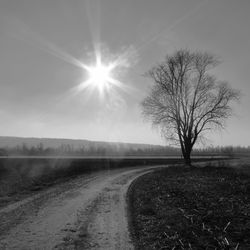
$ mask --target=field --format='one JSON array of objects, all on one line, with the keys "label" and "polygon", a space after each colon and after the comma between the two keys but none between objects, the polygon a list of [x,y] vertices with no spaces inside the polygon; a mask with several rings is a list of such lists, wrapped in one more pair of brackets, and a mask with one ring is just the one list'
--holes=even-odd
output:
[{"label": "field", "polygon": [[227,168],[228,163],[219,164],[220,166],[215,167],[211,164],[202,168],[184,169],[180,167],[173,167],[142,176],[132,184],[129,193],[129,200],[131,215],[131,225],[133,238],[137,249],[250,249],[250,241],[249,237],[250,233],[250,168],[246,160],[244,165],[240,167],[239,162],[234,161],[233,168]]},{"label": "field", "polygon": [[[62,182],[69,178],[83,174],[101,170],[135,166],[139,165],[143,166],[148,165],[158,165],[179,163],[182,159],[174,157],[128,157],[125,158],[121,157],[96,157],[78,158],[62,157],[58,158],[54,157],[15,157],[11,158],[0,158],[0,207],[14,200],[18,200],[29,194],[29,192],[34,192],[46,188],[59,182]],[[212,158],[197,158],[196,161],[207,160]]]},{"label": "field", "polygon": [[[248,176],[242,174],[237,177],[229,171],[224,171],[223,165],[228,164],[228,159],[222,164],[216,157],[212,163],[210,158],[199,158],[195,164],[201,166],[210,165],[197,172],[181,168],[182,159],[178,158],[137,157],[73,158],[21,157],[17,158],[2,158],[1,164],[0,229],[0,249],[35,249],[38,243],[41,249],[53,249],[57,246],[61,249],[77,248],[82,249],[99,246],[103,249],[131,249],[132,244],[130,239],[128,222],[135,225],[132,229],[136,245],[140,248],[140,243],[144,244],[141,249],[160,249],[163,245],[164,249],[207,249],[203,247],[197,248],[188,234],[181,234],[178,230],[189,232],[189,225],[193,223],[193,232],[201,238],[210,240],[211,231],[223,247],[216,249],[230,249],[227,243],[234,249],[245,249],[244,243],[248,247],[245,234],[249,233],[248,225]],[[134,199],[129,201],[132,220],[128,220],[126,208],[126,194],[129,187],[129,197]],[[224,193],[216,185],[216,180],[220,177],[223,181],[219,183],[227,188],[234,196]],[[225,219],[216,204],[215,198],[219,200],[223,210],[229,211]],[[188,207],[191,200],[197,205],[194,211]],[[188,187],[190,192],[183,203],[184,192]],[[217,222],[218,229],[209,224],[210,219]],[[168,192],[164,183],[168,183],[172,191]],[[216,163],[220,171],[214,172]],[[192,193],[192,187],[197,183],[196,189]],[[222,233],[223,238],[217,236],[218,231]],[[165,198],[172,200],[167,205]],[[246,165],[241,170],[249,170]],[[207,203],[202,198],[210,198]],[[180,244],[170,248],[166,248],[174,244]],[[165,168],[171,164],[176,167]],[[153,175],[144,175],[150,171]],[[235,187],[235,194],[230,188]],[[236,159],[234,165],[239,167]],[[168,223],[172,220],[173,227]],[[235,180],[239,185],[233,185]],[[211,202],[215,205],[208,207]],[[217,217],[213,217],[215,210]],[[185,241],[186,235],[189,241]],[[138,181],[132,182],[139,177]],[[203,217],[208,214],[207,218]]]}]

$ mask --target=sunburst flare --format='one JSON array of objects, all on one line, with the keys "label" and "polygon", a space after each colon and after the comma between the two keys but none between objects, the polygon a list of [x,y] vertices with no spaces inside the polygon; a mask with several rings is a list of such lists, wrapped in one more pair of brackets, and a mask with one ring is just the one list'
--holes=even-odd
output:
[{"label": "sunburst flare", "polygon": [[100,52],[96,52],[95,55],[95,61],[94,63],[89,65],[83,64],[82,65],[82,69],[84,69],[85,81],[81,82],[76,88],[76,91],[79,92],[83,91],[87,89],[96,90],[98,90],[99,93],[102,97],[105,93],[109,93],[113,88],[113,91],[115,87],[117,87],[126,91],[126,88],[124,84],[116,78],[122,67],[124,67],[124,66],[120,57],[115,60],[109,60],[111,61],[104,60],[103,61],[102,56]]}]

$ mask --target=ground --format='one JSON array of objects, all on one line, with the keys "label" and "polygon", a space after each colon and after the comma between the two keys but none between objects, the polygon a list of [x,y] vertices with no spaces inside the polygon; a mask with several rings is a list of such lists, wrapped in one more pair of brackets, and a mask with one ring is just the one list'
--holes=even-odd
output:
[{"label": "ground", "polygon": [[221,167],[216,168],[212,166],[201,168],[184,169],[180,167],[173,167],[145,175],[133,182],[129,192],[130,208],[132,212],[132,220],[131,224],[135,245],[137,249],[250,249],[250,179],[249,175],[241,173],[236,173],[234,169]]},{"label": "ground", "polygon": [[86,174],[55,185],[44,190],[33,191],[32,195],[20,200],[5,206],[0,209],[0,249],[18,249],[22,250],[37,249],[133,249],[128,230],[126,203],[126,193],[131,181],[143,174],[148,172],[152,167],[142,167],[137,167],[100,171],[90,174]]},{"label": "ground", "polygon": [[[249,233],[249,177],[242,175],[237,175],[226,169],[215,171],[212,167],[206,168],[202,171],[194,172],[188,169],[177,171],[173,169],[147,174],[163,167],[138,166],[134,167],[93,172],[66,179],[45,188],[34,188],[26,194],[22,194],[18,197],[13,196],[11,201],[0,204],[0,249],[134,249],[134,246],[143,249],[174,249],[171,244],[178,244],[179,249],[205,249],[203,248],[195,248],[192,240],[197,236],[201,239],[201,243],[208,242],[213,237],[222,247],[216,249],[231,249],[249,249],[249,242],[245,235]],[[132,234],[129,233],[129,224]]]}]

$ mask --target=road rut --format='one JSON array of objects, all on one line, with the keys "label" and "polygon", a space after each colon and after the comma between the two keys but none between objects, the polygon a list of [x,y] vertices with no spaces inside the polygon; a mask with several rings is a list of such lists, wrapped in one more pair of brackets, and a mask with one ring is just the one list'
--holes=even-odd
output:
[{"label": "road rut", "polygon": [[12,204],[0,210],[0,249],[19,249],[23,250],[34,249],[133,249],[129,234],[128,227],[126,205],[126,192],[131,182],[136,178],[143,174],[153,170],[156,166],[152,167],[144,167],[128,168],[102,171],[79,177],[47,189],[23,200]]}]

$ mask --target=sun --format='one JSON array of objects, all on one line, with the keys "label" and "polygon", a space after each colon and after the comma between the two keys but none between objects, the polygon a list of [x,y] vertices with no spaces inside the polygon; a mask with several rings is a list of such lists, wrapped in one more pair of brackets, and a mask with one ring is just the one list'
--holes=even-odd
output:
[{"label": "sun", "polygon": [[113,68],[112,64],[106,65],[101,62],[101,60],[98,60],[94,66],[85,66],[86,71],[87,69],[88,75],[88,82],[95,87],[100,91],[103,92],[104,90],[109,88],[113,81],[113,77],[112,76],[113,72]]},{"label": "sun", "polygon": [[86,80],[79,85],[78,84],[77,91],[79,92],[85,90],[86,88],[97,89],[101,95],[105,94],[105,93],[110,91],[112,87],[117,86],[117,88],[120,84],[120,82],[114,78],[114,77],[116,70],[117,65],[114,61],[112,62],[108,62],[104,63],[101,58],[100,54],[96,56],[95,64],[94,62],[92,65],[88,65],[82,64],[83,72],[86,79]]},{"label": "sun", "polygon": [[94,58],[93,63],[87,64],[81,62],[81,66],[84,80],[77,85],[72,90],[74,94],[84,93],[85,92],[87,96],[92,95],[95,91],[99,92],[99,97],[103,98],[107,97],[108,98],[116,93],[118,89],[129,93],[130,89],[124,83],[119,80],[122,76],[125,71],[126,71],[127,65],[126,55],[121,54],[115,57],[109,56],[104,57],[101,52],[97,50]]}]

